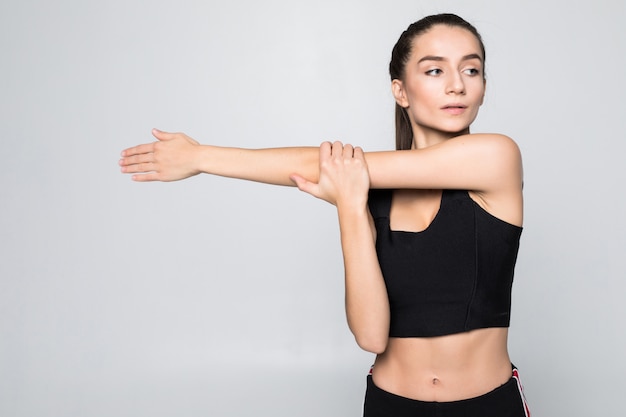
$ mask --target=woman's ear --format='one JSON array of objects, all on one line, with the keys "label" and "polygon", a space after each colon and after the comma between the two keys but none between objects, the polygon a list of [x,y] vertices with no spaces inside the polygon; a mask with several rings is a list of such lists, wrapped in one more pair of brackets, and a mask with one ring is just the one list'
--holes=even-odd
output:
[{"label": "woman's ear", "polygon": [[399,106],[406,109],[409,105],[406,95],[404,87],[402,81],[398,79],[394,79],[391,84],[392,92],[396,102]]}]

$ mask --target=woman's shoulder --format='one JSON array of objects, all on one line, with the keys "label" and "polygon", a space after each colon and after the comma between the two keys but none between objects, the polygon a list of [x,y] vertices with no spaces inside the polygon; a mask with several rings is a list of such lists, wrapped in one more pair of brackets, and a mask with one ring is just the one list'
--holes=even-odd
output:
[{"label": "woman's shoulder", "polygon": [[507,135],[499,133],[472,133],[470,134],[461,135],[454,138],[455,140],[464,141],[470,141],[475,144],[491,148],[500,152],[508,152],[514,154],[520,154],[520,150],[515,140],[511,137]]},{"label": "woman's shoulder", "polygon": [[481,165],[489,170],[493,173],[498,173],[503,174],[509,172],[517,176],[520,171],[522,163],[521,152],[519,147],[515,141],[509,136],[497,133],[473,133],[455,137],[451,140],[460,142],[457,144],[471,147],[471,150],[466,148],[464,153],[480,161]]}]

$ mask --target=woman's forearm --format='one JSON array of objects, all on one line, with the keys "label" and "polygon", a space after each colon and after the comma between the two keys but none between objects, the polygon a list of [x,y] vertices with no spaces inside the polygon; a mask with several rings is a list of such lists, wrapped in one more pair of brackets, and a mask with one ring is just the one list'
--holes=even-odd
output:
[{"label": "woman's forearm", "polygon": [[317,182],[319,177],[319,147],[295,147],[281,148],[249,149],[203,145],[197,150],[196,163],[198,171],[210,174],[277,185],[295,185],[290,179],[290,175],[297,174],[311,181]]},{"label": "woman's forearm", "polygon": [[388,298],[386,288],[376,253],[374,239],[367,209],[353,210],[346,210],[338,206],[342,248],[344,259],[346,295],[346,311],[348,324],[359,346],[364,350],[375,353],[382,353],[386,348],[388,338],[390,314]]}]

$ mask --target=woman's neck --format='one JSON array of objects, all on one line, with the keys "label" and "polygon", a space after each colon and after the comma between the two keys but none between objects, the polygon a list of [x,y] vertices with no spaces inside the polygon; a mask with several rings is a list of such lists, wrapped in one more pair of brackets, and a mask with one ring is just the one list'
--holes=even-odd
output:
[{"label": "woman's neck", "polygon": [[413,138],[412,149],[419,149],[429,147],[445,141],[451,138],[470,133],[469,127],[459,132],[447,132],[429,128],[428,127],[413,125]]}]

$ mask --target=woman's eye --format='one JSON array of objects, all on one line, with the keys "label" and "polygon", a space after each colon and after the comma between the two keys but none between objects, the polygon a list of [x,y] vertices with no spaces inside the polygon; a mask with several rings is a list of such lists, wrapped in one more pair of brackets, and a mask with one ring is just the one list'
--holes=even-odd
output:
[{"label": "woman's eye", "polygon": [[439,69],[433,69],[426,71],[426,75],[430,75],[434,76],[439,75],[443,72]]},{"label": "woman's eye", "polygon": [[478,69],[474,68],[470,68],[463,71],[463,72],[468,75],[472,76],[479,75],[480,73],[480,71]]}]

